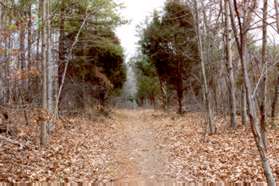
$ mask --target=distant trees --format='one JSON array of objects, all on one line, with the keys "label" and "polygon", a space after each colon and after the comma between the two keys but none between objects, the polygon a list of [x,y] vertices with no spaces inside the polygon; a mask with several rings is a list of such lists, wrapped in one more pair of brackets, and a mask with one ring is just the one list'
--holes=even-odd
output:
[{"label": "distant trees", "polygon": [[134,62],[136,66],[137,78],[138,88],[136,98],[139,106],[143,106],[147,103],[152,106],[156,107],[158,101],[160,100],[161,96],[157,96],[160,95],[160,84],[154,64],[149,61],[149,58],[143,55],[139,55],[139,56],[133,59],[132,62]]},{"label": "distant trees", "polygon": [[[142,48],[142,52],[148,57],[150,62],[154,63],[161,86],[166,83],[173,89],[176,91],[176,96],[178,104],[178,113],[183,113],[183,102],[184,92],[186,88],[185,82],[190,76],[190,72],[193,66],[199,61],[198,44],[196,39],[196,35],[192,12],[190,8],[181,1],[173,0],[175,1],[167,1],[165,6],[163,15],[160,16],[155,12],[152,20],[143,31],[143,35],[140,44]],[[162,86],[160,90],[164,90]]]}]

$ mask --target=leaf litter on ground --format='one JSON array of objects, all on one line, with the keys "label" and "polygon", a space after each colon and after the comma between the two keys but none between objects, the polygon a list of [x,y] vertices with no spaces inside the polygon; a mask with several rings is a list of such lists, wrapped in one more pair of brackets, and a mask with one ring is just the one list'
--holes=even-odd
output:
[{"label": "leaf litter on ground", "polygon": [[[36,114],[29,113],[29,125],[24,124],[23,116],[15,114],[15,125],[17,132],[15,136],[2,135],[25,146],[23,148],[16,144],[0,139],[0,182],[29,182],[46,181],[81,182],[88,181],[107,182],[118,179],[119,173],[123,167],[123,162],[119,161],[118,147],[120,143],[128,148],[129,142],[122,140],[128,138],[122,130],[122,120],[129,120],[131,113],[144,117],[144,123],[148,129],[152,129],[156,148],[161,149],[169,156],[165,160],[166,170],[158,170],[168,175],[170,179],[188,182],[214,182],[218,181],[233,182],[261,182],[265,180],[261,163],[250,128],[241,126],[236,130],[228,129],[228,122],[221,117],[216,118],[215,122],[218,128],[218,134],[204,137],[204,123],[202,113],[187,113],[182,116],[171,113],[149,110],[114,110],[109,118],[101,117],[93,120],[80,117],[69,117],[64,120],[55,120],[55,129],[51,134],[49,145],[45,148],[41,148],[39,144],[39,123]],[[269,129],[268,134],[268,155],[274,173],[277,179],[279,178],[279,136],[278,129]],[[137,156],[129,157],[129,153],[124,154],[120,157],[129,161],[129,166],[136,166]],[[148,154],[149,148],[144,148],[142,153]]]}]

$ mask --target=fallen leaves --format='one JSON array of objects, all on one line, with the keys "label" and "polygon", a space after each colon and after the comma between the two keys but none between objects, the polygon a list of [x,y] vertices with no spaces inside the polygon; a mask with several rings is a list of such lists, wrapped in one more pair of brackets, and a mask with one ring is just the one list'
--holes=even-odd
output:
[{"label": "fallen leaves", "polygon": [[[111,139],[109,137],[113,132],[111,127],[113,124],[112,120],[107,120],[103,123],[94,122],[81,118],[71,118],[71,127],[64,127],[65,123],[60,120],[56,121],[56,127],[51,136],[49,144],[47,148],[41,149],[38,142],[39,126],[36,119],[32,118],[29,126],[20,125],[16,126],[22,131],[17,135],[15,140],[26,145],[26,148],[22,149],[18,147],[18,145],[0,140],[0,182],[14,182],[59,181],[108,181],[112,179],[113,171],[110,164],[114,161],[109,157],[111,149],[113,149]],[[31,114],[30,117],[36,117]]]},{"label": "fallen leaves", "polygon": [[[215,121],[218,127],[218,134],[204,137],[204,127],[201,113],[190,113],[180,116],[175,114],[149,110],[137,110],[131,111],[119,110],[113,113],[111,119],[105,118],[97,119],[93,121],[81,117],[67,118],[56,121],[55,129],[51,135],[51,139],[47,148],[41,149],[39,145],[39,118],[45,118],[43,111],[38,114],[29,113],[30,125],[22,125],[25,117],[15,114],[16,119],[13,123],[17,123],[17,136],[6,136],[19,143],[24,144],[25,148],[21,148],[17,144],[8,142],[0,139],[0,182],[27,182],[46,181],[71,182],[88,181],[92,182],[97,181],[107,182],[113,180],[118,180],[119,172],[126,173],[131,172],[135,175],[143,175],[141,171],[148,173],[148,168],[141,167],[147,165],[152,169],[150,177],[160,179],[163,175],[179,181],[198,182],[214,182],[218,181],[233,182],[260,182],[265,181],[260,159],[250,129],[243,127],[233,130],[228,129],[226,125],[227,121],[220,117]],[[270,162],[277,179],[279,179],[279,135],[278,130],[268,130],[268,139],[270,143],[268,147]],[[119,153],[119,146],[122,151],[129,148],[129,152]]]},{"label": "fallen leaves", "polygon": [[[238,181],[253,182],[265,181],[260,159],[254,141],[251,131],[247,128],[241,127],[236,130],[229,130],[223,119],[215,121],[218,125],[219,133],[215,135],[207,136],[205,141],[202,134],[204,129],[201,125],[201,114],[197,113],[188,113],[170,126],[172,121],[169,117],[165,117],[161,122],[157,124],[157,138],[166,138],[163,142],[165,147],[171,152],[170,163],[176,166],[170,166],[170,173],[177,175],[177,178],[183,181],[211,181],[240,182]],[[274,171],[278,166],[278,149],[279,145],[277,140],[279,136],[277,130],[271,130],[269,133],[269,139],[270,143],[269,148],[269,157]],[[183,170],[177,169],[178,165],[183,166]],[[275,171],[277,179],[279,173]]]}]

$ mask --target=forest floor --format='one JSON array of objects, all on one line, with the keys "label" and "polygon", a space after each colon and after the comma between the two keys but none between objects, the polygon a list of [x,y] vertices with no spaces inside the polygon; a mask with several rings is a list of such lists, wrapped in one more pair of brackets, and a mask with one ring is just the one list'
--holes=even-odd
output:
[{"label": "forest floor", "polygon": [[[158,111],[137,109],[139,110],[114,110],[110,117],[101,117],[90,119],[75,117],[57,121],[55,130],[52,134],[47,148],[40,148],[38,140],[39,123],[35,116],[27,116],[31,118],[28,125],[24,124],[24,117],[10,122],[17,123],[17,132],[12,135],[2,135],[21,144],[11,143],[6,140],[0,139],[0,182],[50,181],[83,182],[110,182],[123,183],[170,182],[174,181],[189,182],[214,182],[218,181],[233,182],[256,182],[265,181],[261,164],[251,131],[245,127],[240,127],[236,130],[227,129],[228,122],[223,118],[216,118],[215,121],[218,127],[218,134],[205,137],[203,117],[202,113],[187,113],[181,117],[173,113],[166,113]],[[277,180],[279,176],[279,129],[268,130],[268,138],[269,142],[268,155]]]}]

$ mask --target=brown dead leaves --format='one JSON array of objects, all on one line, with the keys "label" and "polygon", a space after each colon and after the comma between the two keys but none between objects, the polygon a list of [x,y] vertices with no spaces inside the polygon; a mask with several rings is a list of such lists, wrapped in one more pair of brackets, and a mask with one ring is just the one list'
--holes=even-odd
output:
[{"label": "brown dead leaves", "polygon": [[113,149],[110,135],[113,132],[111,127],[112,123],[112,120],[107,120],[103,123],[94,122],[81,118],[68,119],[71,121],[71,127],[60,120],[56,122],[56,126],[55,130],[51,135],[50,141],[48,147],[44,149],[41,149],[38,142],[39,136],[39,126],[36,114],[32,118],[29,126],[25,126],[19,123],[17,127],[20,128],[20,135],[12,138],[27,146],[23,149],[21,149],[17,146],[0,140],[0,181],[5,182],[11,182],[60,181],[109,181],[113,175],[113,171],[111,167],[113,161],[110,157],[110,151]]},{"label": "brown dead leaves", "polygon": [[[159,152],[164,152],[169,156],[163,159],[167,165],[166,170],[159,170],[153,172],[165,172],[172,179],[183,181],[208,182],[220,181],[233,182],[245,181],[246,182],[265,181],[261,164],[251,131],[247,128],[241,126],[236,130],[227,130],[226,120],[222,118],[216,119],[219,134],[204,137],[204,125],[202,113],[188,113],[181,117],[175,114],[148,110],[143,111],[139,110],[129,111],[119,110],[110,116],[113,119],[103,118],[95,121],[91,121],[83,118],[65,118],[56,122],[55,130],[51,135],[49,146],[45,150],[39,147],[39,118],[47,118],[43,112],[29,112],[30,125],[24,125],[24,117],[16,112],[12,118],[17,118],[12,122],[17,124],[18,132],[16,136],[7,136],[25,145],[23,149],[16,145],[0,140],[0,181],[21,182],[32,181],[106,181],[115,180],[124,167],[119,160],[117,148],[121,146],[124,150],[133,144],[138,147],[144,147],[142,154],[148,154],[150,144],[156,151],[158,158],[153,152],[154,160],[160,161],[162,156]],[[276,177],[279,178],[279,135],[278,130],[268,130],[269,146],[269,158]],[[125,133],[123,127],[128,127],[122,123],[134,125],[140,122],[139,130],[143,128],[148,132],[152,131],[152,143],[148,144],[147,135],[131,126]],[[130,154],[135,154],[137,149],[130,148],[131,153],[123,153],[123,158],[135,163],[143,161],[135,156],[129,158]],[[133,140],[133,133],[139,133],[138,140]],[[126,137],[127,133],[130,134],[130,138]],[[134,121],[139,117],[139,121]]]},{"label": "brown dead leaves", "polygon": [[[203,115],[197,113],[193,114],[189,113],[182,117],[177,116],[174,123],[169,117],[162,118],[158,125],[158,138],[164,138],[163,145],[171,151],[170,164],[170,171],[177,179],[185,181],[201,181],[214,182],[218,181],[235,182],[243,181],[248,182],[254,182],[265,181],[260,159],[254,141],[251,131],[247,128],[241,127],[236,130],[229,130],[226,125],[223,119],[216,120],[219,130],[218,134],[211,136],[207,136],[204,141],[203,134],[204,131],[201,120]],[[279,147],[278,139],[279,135],[277,130],[269,130],[269,157],[273,168],[277,178],[279,177],[278,147]]]}]

